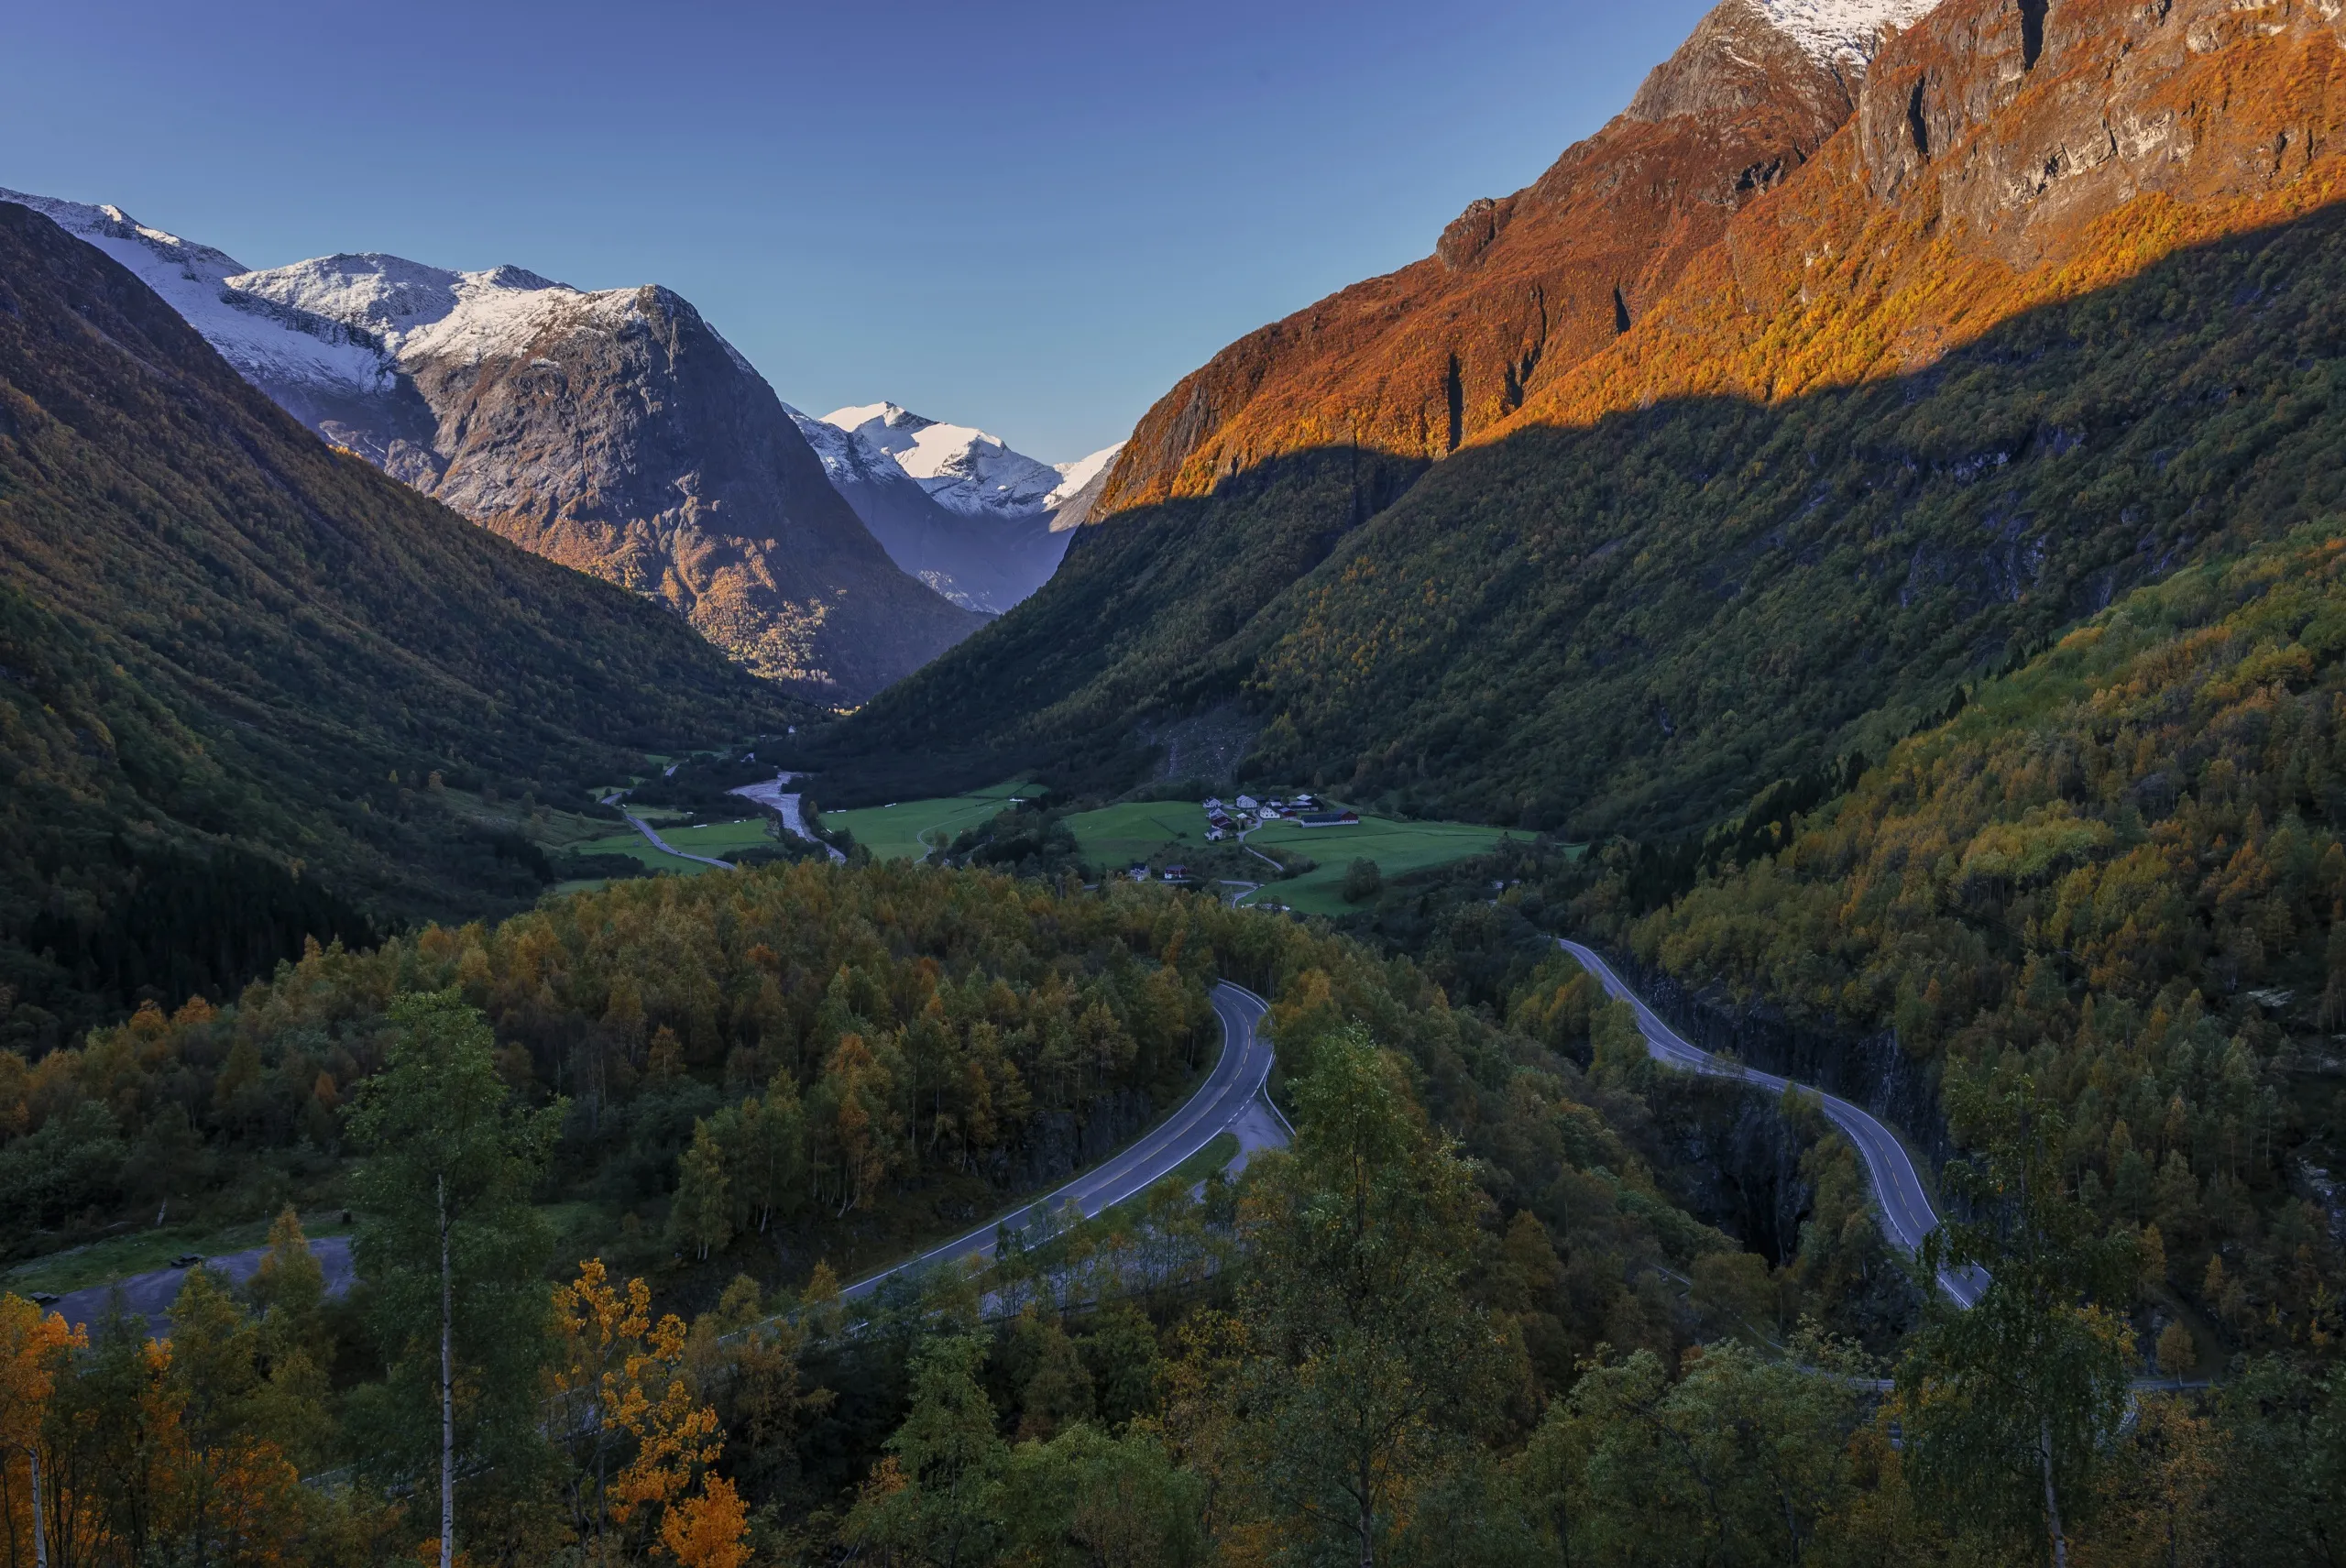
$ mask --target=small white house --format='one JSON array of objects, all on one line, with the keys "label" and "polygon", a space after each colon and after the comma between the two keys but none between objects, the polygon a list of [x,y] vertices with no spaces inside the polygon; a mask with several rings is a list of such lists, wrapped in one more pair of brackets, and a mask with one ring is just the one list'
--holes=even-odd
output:
[{"label": "small white house", "polygon": [[1252,813],[1258,809],[1261,803],[1249,795],[1243,794],[1236,798],[1234,805],[1239,811]]},{"label": "small white house", "polygon": [[1219,797],[1209,797],[1202,804],[1202,809],[1210,816],[1220,812],[1222,808],[1222,803]]},{"label": "small white house", "polygon": [[1208,828],[1206,838],[1209,842],[1214,842],[1222,840],[1225,836],[1225,830],[1218,826]]}]

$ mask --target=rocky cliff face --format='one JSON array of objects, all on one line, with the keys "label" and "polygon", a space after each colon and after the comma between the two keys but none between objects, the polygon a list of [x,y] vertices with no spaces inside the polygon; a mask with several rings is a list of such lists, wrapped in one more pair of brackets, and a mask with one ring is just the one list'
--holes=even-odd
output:
[{"label": "rocky cliff face", "polygon": [[335,397],[308,386],[287,387],[280,400],[325,434],[527,549],[666,601],[712,641],[754,671],[822,700],[855,702],[910,672],[982,623],[898,570],[828,482],[819,461],[766,382],[679,295],[657,287],[582,293],[513,269],[453,275],[387,257],[338,257],[228,280],[240,294],[374,333],[396,367],[387,390]]},{"label": "rocky cliff face", "polygon": [[1886,41],[1858,89],[1849,123],[1804,175],[1738,215],[1634,334],[1547,385],[1495,437],[1533,424],[1576,423],[1673,395],[1728,391],[1777,402],[1825,385],[1913,370],[2019,313],[2128,277],[2187,246],[2303,216],[2346,192],[2335,154],[2346,111],[2346,9],[2322,0],[1947,0]]},{"label": "rocky cliff face", "polygon": [[2004,0],[1950,6],[1895,42],[1863,99],[1855,152],[1877,201],[1935,200],[1941,217],[1988,255],[2021,269],[2074,253],[2097,218],[2147,194],[2192,203],[2266,193],[2306,174],[2339,121],[2335,56],[2346,14],[2326,0],[2166,0],[2123,5],[2079,0]]},{"label": "rocky cliff face", "polygon": [[[1429,259],[1339,293],[1233,345],[1154,406],[1112,473],[1098,514],[1199,493],[1264,460],[1314,447],[1352,447],[1428,459],[1526,423],[1595,411],[1572,375],[1618,346],[1627,355],[1659,339],[1630,330],[1657,313],[1775,322],[1776,288],[1813,289],[1816,266],[1886,214],[1911,220],[1889,259],[1899,268],[1922,263],[1935,240],[1949,239],[1965,259],[2025,271],[2077,256],[2099,219],[2146,195],[2196,205],[2269,192],[2301,179],[2325,150],[2340,113],[2332,57],[2346,14],[2329,0],[1859,0],[1846,5],[1725,0],[1648,79],[1624,113],[1519,192],[1474,203],[1445,230]],[[1715,356],[1671,347],[1681,385],[1711,374]],[[1831,169],[1792,181],[1829,143]],[[1718,295],[1722,270],[1742,286]]]},{"label": "rocky cliff face", "polygon": [[1787,27],[1765,0],[1724,0],[1670,60],[1656,68],[1625,113],[1566,153],[1533,185],[1501,199],[1477,201],[1446,228],[1428,259],[1340,292],[1233,345],[1153,406],[1112,471],[1094,515],[1211,489],[1219,481],[1273,457],[1317,447],[1351,447],[1435,459],[1517,412],[1536,391],[1628,332],[1741,207],[1783,181],[1847,119],[1881,20],[1928,8],[1878,0],[1839,7],[1848,16],[1825,34]]}]

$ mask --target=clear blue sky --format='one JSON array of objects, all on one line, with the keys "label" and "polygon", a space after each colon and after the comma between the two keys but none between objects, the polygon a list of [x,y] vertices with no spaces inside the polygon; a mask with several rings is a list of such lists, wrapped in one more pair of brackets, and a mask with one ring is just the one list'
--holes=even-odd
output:
[{"label": "clear blue sky", "polygon": [[261,0],[227,9],[142,0],[22,0],[9,7],[6,93],[0,95],[0,185],[122,207],[260,268],[335,251],[381,250],[465,269],[511,262],[586,289],[663,281],[695,302],[790,400],[813,411],[883,399],[992,431],[1036,456],[1062,461],[1120,438],[1154,399],[1226,342],[1345,284],[1427,255],[1442,225],[1474,197],[1515,190],[1612,115],[1707,7],[1707,0],[1502,0],[1463,5],[1390,0],[1168,0],[612,5],[393,0],[355,6]]}]

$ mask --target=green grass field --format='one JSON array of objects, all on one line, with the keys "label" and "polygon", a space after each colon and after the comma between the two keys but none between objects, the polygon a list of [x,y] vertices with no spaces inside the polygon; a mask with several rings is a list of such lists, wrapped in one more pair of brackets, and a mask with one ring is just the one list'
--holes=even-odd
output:
[{"label": "green grass field", "polygon": [[[653,825],[666,841],[677,849],[694,854],[726,860],[741,850],[773,843],[762,817],[730,823],[674,828],[654,821]],[[702,863],[664,853],[631,828],[622,833],[614,834],[574,846],[581,852],[592,854],[618,854],[635,859],[652,870],[691,874],[714,869]]]},{"label": "green grass field", "polygon": [[581,853],[622,855],[637,860],[652,871],[694,874],[715,868],[662,852],[631,828],[622,832],[574,846]]},{"label": "green grass field", "polygon": [[1161,801],[1125,804],[1070,816],[1066,820],[1086,858],[1110,872],[1148,858],[1169,844],[1200,849],[1205,845],[1206,821],[1201,808],[1192,802]]},{"label": "green grass field", "polygon": [[767,818],[760,817],[728,823],[674,828],[653,824],[663,839],[679,849],[698,854],[726,859],[743,850],[774,845],[777,841],[767,830]]},{"label": "green grass field", "polygon": [[981,824],[1004,809],[1010,798],[1028,793],[1031,785],[1014,781],[961,795],[896,803],[893,806],[821,813],[820,826],[825,829],[845,828],[877,859],[921,859],[964,830]]},{"label": "green grass field", "polygon": [[1347,867],[1356,858],[1375,861],[1387,880],[1486,852],[1509,834],[1507,829],[1452,822],[1396,820],[1365,817],[1357,826],[1305,828],[1286,822],[1255,830],[1246,840],[1251,846],[1293,850],[1319,861],[1319,869],[1296,879],[1266,885],[1241,902],[1276,901],[1304,914],[1341,914],[1353,907],[1342,901],[1341,889]]}]

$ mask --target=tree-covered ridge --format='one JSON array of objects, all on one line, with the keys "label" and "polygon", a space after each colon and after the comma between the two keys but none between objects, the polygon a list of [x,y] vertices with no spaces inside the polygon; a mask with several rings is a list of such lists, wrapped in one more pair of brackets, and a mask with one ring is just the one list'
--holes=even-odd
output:
[{"label": "tree-covered ridge", "polygon": [[[1219,1046],[1206,987],[1226,975],[1278,997],[1269,1024],[1282,1049],[1344,1019],[1364,1021],[1406,1055],[1432,1114],[1467,1140],[1495,1196],[1579,1242],[1565,1298],[1575,1343],[1683,1343],[1696,1324],[1655,1274],[1728,1248],[1727,1238],[1679,1212],[1654,1172],[1662,1152],[1641,1104],[1581,1078],[1587,1014],[1518,1031],[1461,1008],[1409,960],[1378,961],[1354,944],[1208,899],[1114,887],[1107,895],[897,863],[846,870],[808,862],[728,875],[635,881],[556,901],[494,927],[432,927],[366,952],[316,948],[219,1008],[199,999],[170,1016],[156,1008],[37,1059],[0,1052],[0,1181],[15,1247],[46,1228],[44,1248],[122,1210],[231,1214],[294,1192],[337,1193],[351,1097],[382,1068],[400,996],[449,991],[491,1020],[502,1077],[529,1103],[568,1102],[552,1167],[565,1190],[651,1226],[614,1254],[632,1266],[675,1250],[786,1274],[826,1254],[844,1267],[1071,1170],[1171,1106]],[[1558,1348],[1548,1374],[1566,1376],[1572,1353]]]},{"label": "tree-covered ridge", "polygon": [[[1448,458],[1391,505],[1355,499],[1373,482],[1389,498],[1409,471],[1341,453],[1305,457],[1087,532],[1050,587],[958,652],[879,699],[839,738],[841,747],[966,757],[969,715],[999,714],[1003,748],[978,766],[1057,755],[1069,771],[1107,772],[1144,738],[1125,725],[1233,701],[1260,714],[1255,766],[1398,807],[1641,838],[1701,828],[1823,753],[1880,749],[2010,647],[2041,640],[2176,562],[2277,533],[2333,506],[2341,222],[2331,211],[2174,256],[2102,291],[2010,321],[1923,372],[1764,405],[1730,397],[1670,401],[1579,429],[1529,429]],[[1320,565],[1282,591],[1279,574],[1315,559]],[[1220,519],[1233,525],[1227,546],[1203,547]]]},{"label": "tree-covered ridge", "polygon": [[[966,1201],[1064,1169],[1093,1138],[1132,1131],[1172,1100],[1217,1041],[1203,988],[1211,955],[1178,909],[1059,895],[1002,877],[947,877],[895,866],[846,873],[811,863],[740,875],[638,880],[556,902],[494,927],[433,927],[367,952],[316,948],[221,1009],[198,1000],[168,1017],[156,1008],[37,1060],[0,1054],[0,1167],[8,1172],[11,1239],[121,1203],[249,1204],[255,1185],[317,1178],[343,1145],[345,1103],[381,1066],[399,995],[450,990],[495,1022],[500,1072],[527,1099],[569,1103],[556,1162],[565,1179],[620,1208],[663,1199],[698,1121],[738,1127],[746,1113],[791,1169],[787,1193],[741,1212],[738,1230],[839,1218],[941,1179]],[[732,1195],[753,1197],[737,1166]]]},{"label": "tree-covered ridge", "polygon": [[[1449,1002],[1416,968],[1280,919],[1164,890],[1057,888],[981,872],[815,864],[618,884],[488,927],[434,927],[366,953],[316,948],[227,1006],[155,1010],[33,1061],[0,1054],[0,1170],[9,1215],[51,1247],[113,1210],[239,1212],[288,1193],[357,1204],[365,1292],[347,1306],[245,1320],[222,1284],[199,1270],[177,1310],[206,1315],[172,1350],[128,1359],[129,1327],[104,1325],[85,1354],[11,1317],[4,1351],[49,1386],[16,1409],[43,1456],[119,1464],[125,1427],[76,1413],[136,1409],[143,1389],[233,1386],[214,1421],[218,1453],[178,1450],[127,1488],[50,1472],[115,1562],[126,1530],[190,1546],[209,1527],[182,1487],[209,1488],[322,1562],[429,1536],[439,1455],[437,1205],[455,1203],[457,1535],[516,1562],[551,1561],[583,1535],[647,1541],[726,1499],[757,1511],[764,1542],[838,1530],[921,1376],[915,1342],[975,1308],[957,1285],[886,1310],[875,1329],[836,1338],[838,1275],[967,1222],[995,1190],[1047,1179],[1049,1134],[1134,1096],[1176,1094],[1213,1042],[1205,982],[1233,973],[1277,996],[1272,1024],[1305,1125],[1343,1111],[1325,1042],[1375,1029],[1397,1049],[1343,1047],[1375,1096],[1358,1108],[1431,1152],[1453,1131],[1464,1144],[1422,1171],[1359,1172],[1376,1185],[1440,1179],[1444,1275],[1414,1272],[1415,1243],[1376,1263],[1440,1299],[1464,1271],[1463,1310],[1499,1335],[1481,1351],[1506,1384],[1471,1430],[1515,1435],[1604,1343],[1671,1358],[1750,1304],[1730,1241],[1672,1206],[1651,1165],[1636,1093],[1580,1070],[1585,1021],[1542,1019],[1559,1051]],[[1029,1317],[1003,1327],[1000,1365],[1030,1437],[1118,1444],[1167,1398],[1158,1382],[1190,1307],[1233,1299],[1228,1259],[1264,1248],[1291,1253],[1287,1332],[1306,1335],[1328,1286],[1286,1242],[1310,1193],[1265,1188],[1240,1251],[1166,1297],[1110,1305],[1077,1338]],[[549,1340],[514,1302],[583,1241],[701,1321],[656,1326],[644,1286],[617,1286],[592,1260],[558,1299],[561,1332]],[[1112,1254],[1142,1224],[1228,1226],[1227,1193],[1185,1219],[1183,1195],[1102,1218],[1074,1242]],[[532,1426],[541,1373],[565,1403],[621,1398],[609,1429]],[[554,1242],[545,1201],[608,1204],[642,1222]],[[1441,1335],[1415,1297],[1387,1304],[1367,1330]],[[768,1306],[804,1308],[795,1326],[740,1332]],[[294,1466],[334,1474],[331,1488],[294,1489]],[[1055,1507],[1079,1493],[1037,1480],[1030,1502]],[[153,1404],[150,1430],[178,1431],[181,1406]],[[21,1488],[0,1496],[20,1527],[29,1517]],[[828,1388],[797,1372],[809,1343]]]},{"label": "tree-covered ridge", "polygon": [[[365,936],[367,922],[517,907],[543,885],[510,846],[421,798],[429,776],[566,802],[641,765],[641,752],[779,727],[784,709],[666,615],[618,590],[529,557],[312,436],[243,380],[164,304],[120,267],[24,208],[0,205],[0,1013],[14,1038],[47,1044],[141,994],[220,993],[299,948],[300,934]],[[206,953],[216,929],[269,930],[256,952]]]},{"label": "tree-covered ridge", "polygon": [[[2335,1196],[2307,1183],[2307,1168],[2329,1165],[2345,1125],[2335,1083],[2320,1076],[2346,1004],[2346,760],[2339,724],[2346,705],[2346,546],[2318,532],[2138,591],[2011,675],[1983,684],[1959,716],[1900,745],[1847,796],[1794,826],[1780,851],[1719,875],[1625,932],[1641,956],[1747,1003],[1766,1000],[1813,1024],[1860,1031],[1893,1025],[1908,1052],[1940,1059],[1953,1087],[2021,1058],[2067,1115],[2060,1168],[2107,1223],[2157,1229],[2165,1278],[2242,1344],[2323,1343],[2346,1330],[2337,1315],[2346,1276]],[[1583,907],[1600,913],[1612,896],[1602,885]]]}]

